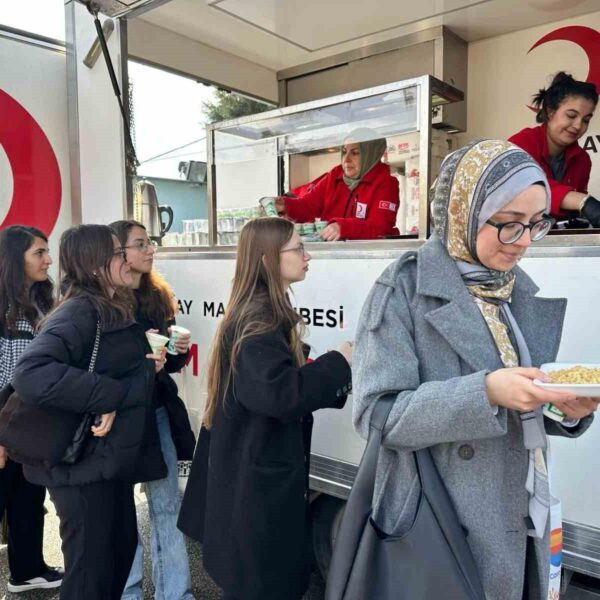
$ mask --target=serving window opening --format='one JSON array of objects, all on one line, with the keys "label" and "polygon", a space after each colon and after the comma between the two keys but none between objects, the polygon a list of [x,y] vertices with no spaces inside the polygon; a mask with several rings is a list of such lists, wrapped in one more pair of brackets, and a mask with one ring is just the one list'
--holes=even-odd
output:
[{"label": "serving window opening", "polygon": [[[267,213],[260,199],[279,198],[285,207],[295,206],[295,210],[278,211],[295,222],[298,231],[307,242],[323,242],[318,232],[334,220],[357,221],[349,224],[353,234],[343,239],[382,239],[396,237],[417,237],[419,232],[421,145],[419,105],[420,86],[410,85],[403,88],[351,99],[289,113],[273,111],[254,119],[216,125],[211,132],[214,156],[214,188],[212,192],[216,205],[218,245],[236,245],[240,229],[247,220]],[[364,174],[353,194],[344,180],[342,149],[351,145],[365,147],[367,152],[361,158],[373,162],[370,171]],[[385,222],[380,229],[363,228],[366,233],[361,235],[361,225],[370,221],[376,211],[382,212]],[[379,154],[367,154],[377,145]],[[383,175],[378,179],[371,176],[374,171]]]},{"label": "serving window opening", "polygon": [[132,216],[147,228],[149,236],[162,247],[177,248],[208,247],[210,239],[206,128],[212,121],[256,113],[273,108],[273,105],[177,74],[130,59],[128,66],[130,82],[129,99],[133,140],[140,163],[133,185],[133,199]]}]

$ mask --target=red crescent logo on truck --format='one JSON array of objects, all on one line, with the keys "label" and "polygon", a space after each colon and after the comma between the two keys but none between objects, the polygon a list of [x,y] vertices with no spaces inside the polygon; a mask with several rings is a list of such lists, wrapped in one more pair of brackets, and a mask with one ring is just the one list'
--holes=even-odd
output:
[{"label": "red crescent logo on truck", "polygon": [[567,26],[555,30],[547,34],[541,38],[529,49],[528,53],[541,45],[551,41],[568,41],[576,44],[586,53],[589,64],[589,68],[586,81],[595,84],[598,90],[600,90],[600,32],[594,29],[583,26]]},{"label": "red crescent logo on truck", "polygon": [[36,227],[49,236],[56,223],[60,209],[62,188],[58,161],[47,137],[32,115],[12,97],[0,89],[0,143],[6,152],[13,176],[13,193],[8,212],[0,228],[16,224],[23,224]]}]

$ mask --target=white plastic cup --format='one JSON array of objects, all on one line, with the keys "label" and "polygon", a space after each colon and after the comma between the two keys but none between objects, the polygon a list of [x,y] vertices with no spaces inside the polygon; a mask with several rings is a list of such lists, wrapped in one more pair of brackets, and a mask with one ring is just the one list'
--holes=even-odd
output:
[{"label": "white plastic cup", "polygon": [[327,228],[328,223],[327,221],[315,220],[315,224],[314,222],[316,233],[320,233],[326,226]]},{"label": "white plastic cup", "polygon": [[169,338],[160,334],[151,332],[147,332],[146,336],[152,350],[152,354],[160,354],[161,351],[169,341]]},{"label": "white plastic cup", "polygon": [[267,217],[277,217],[278,215],[275,203],[275,197],[262,197],[259,202],[263,208]]},{"label": "white plastic cup", "polygon": [[188,460],[186,461],[177,461],[178,483],[178,490],[180,494],[184,494],[185,492],[191,468],[192,462]]},{"label": "white plastic cup", "polygon": [[168,338],[167,353],[174,355],[178,354],[175,344],[182,335],[190,334],[190,331],[184,327],[176,325],[170,327],[171,333],[169,340]]}]

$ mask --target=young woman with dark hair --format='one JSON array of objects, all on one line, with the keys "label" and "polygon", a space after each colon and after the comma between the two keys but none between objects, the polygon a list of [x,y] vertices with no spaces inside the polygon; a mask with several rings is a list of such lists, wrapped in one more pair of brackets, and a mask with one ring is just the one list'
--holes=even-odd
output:
[{"label": "young woman with dark hair", "polygon": [[[184,536],[176,527],[180,504],[178,487],[177,460],[192,460],[195,444],[195,438],[191,428],[186,408],[177,393],[177,386],[169,374],[181,370],[185,365],[188,355],[190,335],[186,333],[177,340],[175,347],[177,354],[167,354],[166,368],[157,373],[152,401],[155,410],[160,444],[167,467],[168,477],[145,484],[151,523],[152,572],[156,599],[192,600],[190,569]],[[155,249],[143,224],[132,220],[112,222],[111,227],[127,252],[127,259],[132,275],[132,282],[127,301],[133,306],[136,320],[144,330],[151,330],[168,336],[175,321],[176,305],[172,289],[153,267]],[[136,555],[122,599],[127,600],[143,600],[143,545],[139,537]]]},{"label": "young woman with dark hair", "polygon": [[[117,600],[121,597],[134,556],[137,542],[137,530],[132,486],[134,482],[164,477],[166,470],[159,446],[143,445],[151,438],[146,429],[156,427],[151,405],[155,371],[164,367],[164,356],[151,354],[143,330],[132,318],[130,307],[114,294],[117,289],[131,284],[131,273],[125,259],[125,251],[107,225],[79,225],[64,231],[60,243],[60,282],[61,298],[58,306],[43,322],[40,332],[20,358],[15,370],[13,385],[23,401],[36,405],[81,414],[91,412],[101,417],[99,424],[93,426],[82,457],[74,464],[60,463],[51,467],[24,466],[25,476],[30,482],[48,487],[59,517],[65,569],[60,598],[64,600]],[[98,330],[100,334],[94,371],[89,370]],[[138,459],[142,453],[145,459],[142,466]]]},{"label": "young woman with dark hair", "polygon": [[[52,263],[48,249],[48,239],[44,233],[33,227],[14,225],[0,232],[0,389],[11,383],[16,362],[35,335],[39,321],[53,306],[53,285],[47,271]],[[47,566],[43,558],[43,541],[45,488],[30,483],[25,479],[21,465],[7,458],[4,448],[0,447],[0,519],[6,516],[8,527],[8,558],[10,577],[7,586],[8,591],[15,592],[36,589],[48,589],[60,586],[62,579],[62,571]]]},{"label": "young woman with dark hair", "polygon": [[322,408],[342,408],[351,386],[351,344],[345,341],[337,351],[329,352],[306,364],[302,342],[303,322],[290,303],[288,292],[291,284],[305,279],[310,258],[291,222],[280,218],[261,218],[247,223],[241,231],[232,291],[225,314],[216,334],[208,365],[208,395],[203,424],[210,432],[210,462],[204,452],[206,441],[199,441],[178,524],[186,534],[203,542],[204,567],[229,598],[248,600],[299,600],[307,588],[310,563],[307,520],[308,476],[312,412]]},{"label": "young woman with dark hair", "polygon": [[579,145],[578,140],[586,133],[599,99],[595,84],[575,80],[572,76],[561,71],[555,75],[551,84],[547,89],[541,89],[533,98],[533,104],[537,110],[536,121],[542,124],[534,128],[526,128],[513,135],[509,140],[526,151],[540,164],[548,179],[552,193],[550,211],[553,216],[564,218],[567,212],[577,211],[595,227],[600,227],[600,202],[588,194],[588,185],[591,168],[591,158]]}]

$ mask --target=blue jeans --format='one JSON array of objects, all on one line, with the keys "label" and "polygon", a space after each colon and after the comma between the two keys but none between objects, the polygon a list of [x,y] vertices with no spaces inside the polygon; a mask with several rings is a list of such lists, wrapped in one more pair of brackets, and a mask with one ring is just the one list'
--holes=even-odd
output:
[{"label": "blue jeans", "polygon": [[[181,501],[178,489],[177,464],[176,450],[173,442],[166,408],[160,407],[156,412],[158,430],[162,452],[168,469],[168,474],[166,478],[145,483],[145,492],[147,496],[151,528],[152,577],[155,588],[155,600],[194,600],[191,590],[191,579],[187,551],[183,534],[176,527]],[[143,573],[143,543],[138,534],[138,544],[133,564],[121,600],[143,600],[144,596],[142,587]]]}]

